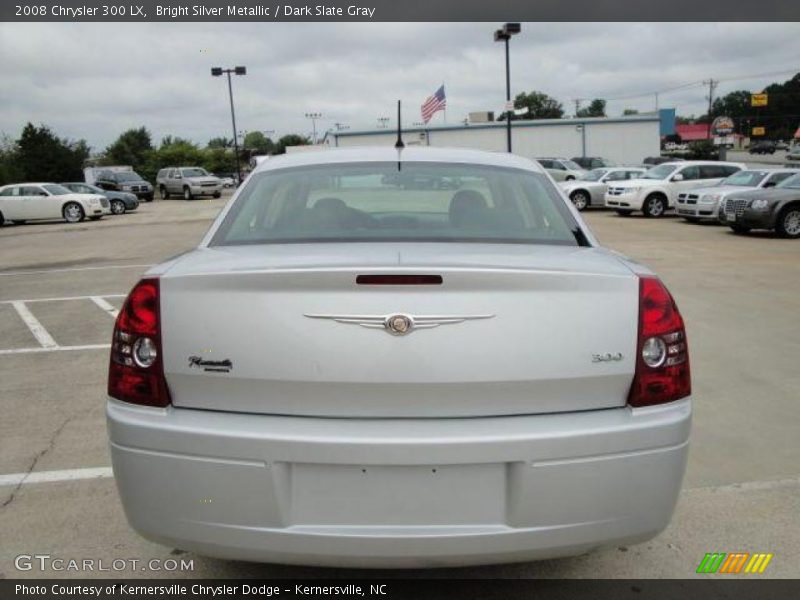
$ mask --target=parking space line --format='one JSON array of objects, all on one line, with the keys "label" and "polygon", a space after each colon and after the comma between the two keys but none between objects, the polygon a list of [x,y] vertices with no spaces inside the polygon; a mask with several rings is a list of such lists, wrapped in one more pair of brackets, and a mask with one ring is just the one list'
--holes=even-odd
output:
[{"label": "parking space line", "polygon": [[31,332],[40,344],[43,349],[54,349],[59,347],[56,342],[34,315],[28,309],[25,303],[21,301],[15,301],[11,303]]},{"label": "parking space line", "polygon": [[0,356],[4,355],[23,354],[68,351],[93,350],[98,349],[106,349],[110,348],[110,344],[91,344],[89,345],[61,346],[49,347],[22,348],[6,349],[0,350]]},{"label": "parking space line", "polygon": [[85,468],[51,471],[47,471],[24,473],[19,473],[4,475],[0,475],[0,487],[5,486],[16,486],[22,484],[73,481],[78,480],[106,478],[113,477],[113,472],[111,467],[99,467],[95,468]]},{"label": "parking space line", "polygon": [[153,266],[153,264],[138,264],[134,265],[111,265],[91,267],[64,268],[58,269],[31,270],[23,271],[0,272],[0,277],[6,276],[27,275],[55,273],[81,271],[99,270],[108,269],[146,268]]},{"label": "parking space line", "polygon": [[0,301],[0,304],[12,304],[15,302],[21,302],[27,304],[37,302],[49,302],[66,301],[92,299],[96,297],[101,298],[114,298],[125,297],[125,294],[100,294],[92,296],[88,295],[80,296],[58,297],[52,297],[38,298],[19,300],[4,300]]},{"label": "parking space line", "polygon": [[90,299],[100,308],[104,311],[108,313],[111,317],[115,319],[118,315],[119,311],[102,297],[96,296],[92,296]]}]

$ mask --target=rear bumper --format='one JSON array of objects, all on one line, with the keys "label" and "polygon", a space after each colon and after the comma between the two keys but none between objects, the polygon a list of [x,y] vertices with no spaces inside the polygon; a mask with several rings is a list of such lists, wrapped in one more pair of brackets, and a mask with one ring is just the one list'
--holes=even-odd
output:
[{"label": "rear bumper", "polygon": [[679,492],[687,457],[692,404],[688,399],[660,407],[632,410],[625,408],[555,415],[457,419],[333,419],[263,416],[197,410],[140,408],[109,400],[107,414],[114,474],[129,523],[144,537],[175,547],[221,558],[329,566],[398,567],[485,564],[574,555],[605,545],[642,541],[655,535],[668,524]]}]

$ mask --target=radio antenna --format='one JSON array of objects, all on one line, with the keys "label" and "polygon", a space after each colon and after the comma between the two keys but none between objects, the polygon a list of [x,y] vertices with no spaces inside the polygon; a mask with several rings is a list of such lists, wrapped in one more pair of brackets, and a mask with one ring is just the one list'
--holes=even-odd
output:
[{"label": "radio antenna", "polygon": [[397,140],[394,148],[403,149],[405,145],[402,139],[402,134],[401,111],[401,102],[399,99],[397,102]]}]

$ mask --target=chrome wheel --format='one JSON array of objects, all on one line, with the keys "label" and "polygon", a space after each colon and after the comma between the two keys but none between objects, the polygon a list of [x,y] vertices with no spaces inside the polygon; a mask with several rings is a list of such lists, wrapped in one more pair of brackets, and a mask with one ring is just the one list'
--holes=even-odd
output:
[{"label": "chrome wheel", "polygon": [[111,212],[116,215],[124,214],[126,209],[124,203],[119,200],[113,200],[111,203]]},{"label": "chrome wheel", "polygon": [[64,207],[63,211],[63,215],[66,221],[70,223],[76,223],[82,221],[84,217],[84,212],[80,205],[76,203],[69,203]]},{"label": "chrome wheel", "polygon": [[782,224],[783,233],[790,237],[800,237],[800,209],[793,209],[788,211],[783,215]]},{"label": "chrome wheel", "polygon": [[645,215],[651,217],[659,217],[663,215],[665,211],[665,202],[660,196],[654,196],[647,199],[644,210]]},{"label": "chrome wheel", "polygon": [[585,192],[579,191],[572,194],[571,199],[577,210],[582,211],[588,206],[589,200]]}]

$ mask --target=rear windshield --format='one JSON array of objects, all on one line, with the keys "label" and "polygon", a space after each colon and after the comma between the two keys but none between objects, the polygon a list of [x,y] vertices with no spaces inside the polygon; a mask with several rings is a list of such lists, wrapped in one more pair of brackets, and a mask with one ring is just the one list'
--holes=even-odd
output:
[{"label": "rear windshield", "polygon": [[211,241],[211,245],[320,242],[395,241],[484,242],[499,243],[537,243],[571,245],[589,245],[569,210],[546,176],[529,171],[480,165],[421,162],[370,162],[315,166],[267,171],[252,175]]}]

